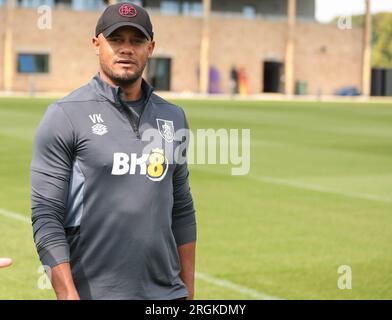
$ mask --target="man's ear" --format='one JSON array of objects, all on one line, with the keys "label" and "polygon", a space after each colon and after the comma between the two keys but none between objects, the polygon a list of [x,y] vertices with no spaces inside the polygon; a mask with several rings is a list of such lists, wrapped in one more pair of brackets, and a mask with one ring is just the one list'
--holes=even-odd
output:
[{"label": "man's ear", "polygon": [[149,50],[148,55],[148,57],[151,57],[153,53],[155,46],[155,41],[151,41],[149,45],[148,52]]},{"label": "man's ear", "polygon": [[100,49],[99,39],[97,37],[93,37],[92,39],[92,43],[96,53],[96,55],[99,55],[99,47]]}]

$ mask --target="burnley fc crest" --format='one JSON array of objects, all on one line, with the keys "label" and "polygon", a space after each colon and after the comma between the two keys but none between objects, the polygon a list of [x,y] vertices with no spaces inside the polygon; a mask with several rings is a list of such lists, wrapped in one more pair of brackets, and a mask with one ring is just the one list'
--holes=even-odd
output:
[{"label": "burnley fc crest", "polygon": [[173,121],[166,120],[162,119],[155,119],[157,120],[157,124],[158,130],[161,136],[168,142],[173,142],[174,138],[174,128]]}]

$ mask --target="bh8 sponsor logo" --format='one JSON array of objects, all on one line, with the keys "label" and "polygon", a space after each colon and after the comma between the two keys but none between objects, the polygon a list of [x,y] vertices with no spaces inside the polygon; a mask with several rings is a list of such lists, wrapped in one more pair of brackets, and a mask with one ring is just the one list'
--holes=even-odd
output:
[{"label": "bh8 sponsor logo", "polygon": [[149,179],[153,181],[161,181],[165,176],[167,172],[168,168],[168,161],[164,154],[164,150],[157,148],[152,150],[149,154],[143,154],[139,158],[136,153],[132,153],[129,155],[121,152],[113,154],[113,165],[111,174],[114,175],[127,175],[125,174],[133,175],[137,174],[144,175]]}]

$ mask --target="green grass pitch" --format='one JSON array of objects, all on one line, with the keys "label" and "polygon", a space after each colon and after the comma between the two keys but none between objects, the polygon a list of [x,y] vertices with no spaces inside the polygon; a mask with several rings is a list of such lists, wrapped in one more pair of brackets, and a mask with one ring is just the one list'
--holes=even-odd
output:
[{"label": "green grass pitch", "polygon": [[[251,128],[251,171],[246,176],[230,176],[230,165],[194,165],[190,166],[192,191],[196,202],[198,227],[197,262],[196,299],[254,299],[265,295],[285,299],[392,299],[392,107],[386,104],[362,103],[192,101],[175,101],[185,109],[192,129],[205,128]],[[54,299],[53,291],[38,288],[40,264],[33,243],[31,226],[28,220],[30,213],[29,170],[34,132],[50,100],[21,98],[17,99],[1,98],[0,104],[0,256],[14,258],[14,266],[0,270],[0,299]],[[338,267],[346,264],[352,269],[352,289],[338,289]],[[19,219],[8,212],[22,214],[27,220]]]}]

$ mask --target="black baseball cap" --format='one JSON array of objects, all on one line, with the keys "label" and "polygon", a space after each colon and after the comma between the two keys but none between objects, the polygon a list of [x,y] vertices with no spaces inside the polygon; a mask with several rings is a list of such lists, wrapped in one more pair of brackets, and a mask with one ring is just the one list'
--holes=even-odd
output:
[{"label": "black baseball cap", "polygon": [[95,34],[97,38],[101,32],[106,37],[110,35],[114,31],[119,28],[123,26],[130,26],[134,27],[138,29],[145,35],[148,40],[153,40],[153,31],[151,21],[149,15],[145,9],[132,3],[120,3],[108,6],[102,14],[97,22]]}]

